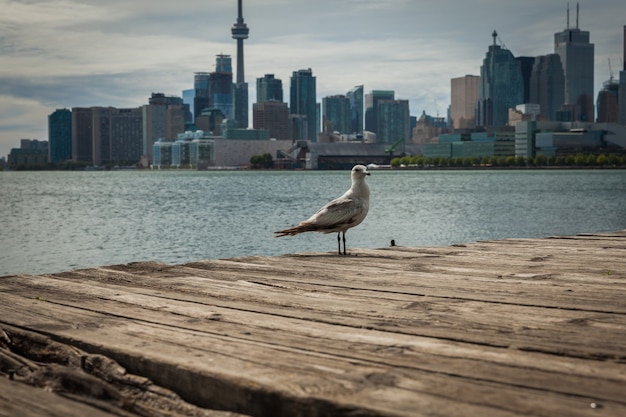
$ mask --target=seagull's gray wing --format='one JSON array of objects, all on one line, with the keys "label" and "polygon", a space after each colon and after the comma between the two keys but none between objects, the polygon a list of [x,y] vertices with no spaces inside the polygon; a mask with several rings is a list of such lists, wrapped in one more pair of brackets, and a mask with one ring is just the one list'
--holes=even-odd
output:
[{"label": "seagull's gray wing", "polygon": [[306,223],[313,224],[320,228],[330,228],[337,227],[351,223],[355,217],[362,213],[364,206],[358,199],[343,196],[328,203],[306,221]]}]

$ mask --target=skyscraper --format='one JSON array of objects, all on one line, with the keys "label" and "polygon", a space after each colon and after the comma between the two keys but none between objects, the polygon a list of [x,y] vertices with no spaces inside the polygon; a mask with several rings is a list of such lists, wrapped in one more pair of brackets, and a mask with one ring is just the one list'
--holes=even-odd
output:
[{"label": "skyscraper", "polygon": [[451,95],[450,116],[455,129],[471,128],[475,127],[475,108],[478,97],[478,91],[480,83],[480,77],[475,75],[464,75],[466,76],[451,79]]},{"label": "skyscraper", "polygon": [[346,94],[350,102],[351,119],[351,123],[350,125],[351,129],[350,133],[361,134],[363,133],[364,114],[364,85],[357,85]]},{"label": "skyscraper", "polygon": [[337,95],[333,96],[328,96],[323,98],[323,118],[322,123],[323,131],[329,133],[338,132],[341,134],[346,134],[351,133],[351,110],[350,101],[345,95]]},{"label": "skyscraper", "polygon": [[391,90],[374,90],[369,94],[365,94],[365,130],[374,133],[378,133],[378,103],[383,100],[395,100],[395,92]]},{"label": "skyscraper", "polygon": [[619,83],[611,78],[603,83],[603,88],[599,93],[596,101],[597,105],[597,118],[596,122],[601,123],[618,123],[618,105]]},{"label": "skyscraper", "polygon": [[185,112],[182,98],[173,96],[167,96],[162,93],[153,93],[149,99],[149,104],[142,106],[143,116],[143,155],[147,156],[148,160],[152,161],[153,157],[152,153],[155,141],[162,138],[174,140],[179,133],[183,133],[185,129]]},{"label": "skyscraper", "polygon": [[209,93],[209,98],[210,108],[215,108],[220,109],[227,119],[234,119],[240,122],[237,118],[236,109],[233,109],[233,104],[237,106],[236,88],[234,92],[232,79],[233,77],[231,59],[231,55],[218,54],[216,57],[216,70],[210,74],[208,85]]},{"label": "skyscraper", "polygon": [[306,117],[306,138],[299,138],[312,141],[316,141],[319,130],[317,123],[316,85],[316,78],[313,76],[311,68],[294,71],[292,74],[290,86],[290,115],[300,115]]},{"label": "skyscraper", "polygon": [[210,107],[209,90],[209,80],[210,74],[206,72],[196,72],[194,75],[194,88],[193,109],[194,119],[201,115],[202,111]]},{"label": "skyscraper", "polygon": [[237,40],[237,69],[235,89],[235,100],[234,104],[235,110],[235,119],[238,123],[239,127],[244,128],[248,128],[248,85],[245,81],[244,70],[244,58],[243,41],[248,38],[249,30],[243,19],[242,10],[242,0],[238,0],[238,17],[231,30],[233,39]]},{"label": "skyscraper", "polygon": [[93,107],[92,112],[93,120],[92,136],[93,164],[98,165],[108,163],[134,163],[140,160],[143,152],[143,107],[119,109],[112,107]]},{"label": "skyscraper", "polygon": [[530,103],[530,79],[532,74],[532,70],[534,65],[535,57],[517,57],[515,58],[519,65],[522,74],[523,88],[523,96],[522,103]]},{"label": "skyscraper", "polygon": [[61,162],[72,158],[72,115],[70,109],[58,109],[48,116],[49,162]]},{"label": "skyscraper", "polygon": [[269,131],[269,137],[281,140],[289,139],[288,124],[289,111],[287,103],[280,101],[264,101],[253,104],[253,129],[264,129]]},{"label": "skyscraper", "polygon": [[71,130],[72,134],[72,160],[75,162],[84,162],[93,163],[92,146],[92,108],[71,108],[72,124]]},{"label": "skyscraper", "polygon": [[559,112],[564,101],[564,74],[559,55],[555,54],[548,54],[548,55],[536,57],[530,79],[530,103],[540,104],[540,115],[547,120],[557,120],[557,113]]},{"label": "skyscraper", "polygon": [[569,5],[567,12],[567,29],[554,35],[555,53],[559,55],[563,66],[565,82],[565,105],[573,110],[573,119],[592,122],[594,118],[593,98],[594,94],[594,44],[590,43],[590,35],[588,31],[581,31],[578,26],[579,14],[579,7],[577,3],[576,28],[569,28]]},{"label": "skyscraper", "polygon": [[496,44],[497,32],[492,32],[493,42],[488,51],[481,67],[480,85],[476,116],[476,122],[478,126],[493,126],[498,127],[505,126],[508,122],[508,110],[524,102],[524,84],[520,65],[511,52],[502,46]]},{"label": "skyscraper", "polygon": [[283,102],[283,93],[282,80],[275,78],[273,74],[266,74],[261,78],[257,78],[256,82],[257,88],[257,103],[268,101],[274,101]]},{"label": "skyscraper", "polygon": [[410,117],[409,104],[408,100],[382,100],[378,103],[377,120],[377,142],[393,144],[400,140],[405,140],[405,143],[410,141],[411,137],[410,130]]}]

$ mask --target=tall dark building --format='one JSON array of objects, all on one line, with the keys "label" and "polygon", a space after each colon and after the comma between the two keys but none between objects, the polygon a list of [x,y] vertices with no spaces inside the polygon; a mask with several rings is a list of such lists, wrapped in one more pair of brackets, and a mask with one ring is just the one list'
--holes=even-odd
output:
[{"label": "tall dark building", "polygon": [[198,117],[202,112],[204,110],[210,108],[209,83],[210,74],[206,72],[196,72],[194,75],[194,86],[193,111],[194,117]]},{"label": "tall dark building", "polygon": [[236,22],[231,29],[232,37],[237,40],[237,71],[236,76],[234,104],[235,110],[235,119],[241,128],[248,128],[248,85],[245,81],[244,70],[244,58],[243,41],[248,38],[249,30],[243,19],[242,10],[242,0],[238,0],[238,17]]},{"label": "tall dark building", "polygon": [[535,60],[535,57],[517,57],[515,58],[519,65],[521,70],[523,85],[523,103],[530,103],[530,80]]},{"label": "tall dark building", "polygon": [[92,128],[93,121],[92,118],[92,108],[71,108],[72,125],[71,129],[72,135],[72,160],[76,162],[84,162],[93,163]]},{"label": "tall dark building", "polygon": [[295,71],[292,73],[290,89],[290,115],[300,115],[306,117],[306,137],[297,139],[304,139],[316,142],[319,129],[317,122],[316,84],[316,79],[312,74],[311,68]]},{"label": "tall dark building", "polygon": [[50,162],[60,162],[72,159],[72,112],[68,109],[58,109],[48,116],[49,159]]},{"label": "tall dark building", "polygon": [[598,93],[597,102],[597,117],[596,122],[601,123],[617,123],[619,119],[618,108],[619,86],[620,88],[619,82],[615,81],[612,77],[603,83],[603,89]]},{"label": "tall dark building", "polygon": [[92,145],[92,164],[99,165],[109,163],[133,163],[139,161],[143,152],[143,107],[122,109],[111,107],[94,107],[90,109],[92,113],[92,129],[91,133]]},{"label": "tall dark building", "polygon": [[238,120],[236,110],[232,107],[237,104],[236,92],[233,88],[233,79],[231,59],[230,55],[220,54],[216,56],[216,70],[210,74],[209,81],[209,98],[210,108],[216,108],[222,111],[226,118]]},{"label": "tall dark building", "polygon": [[351,133],[351,109],[349,97],[342,95],[335,95],[324,97],[322,101],[323,107],[323,111],[322,128],[324,132],[332,133],[337,132],[341,134],[346,134]]},{"label": "tall dark building", "polygon": [[547,120],[557,120],[557,113],[559,112],[564,101],[564,75],[559,55],[555,54],[536,57],[533,68],[530,80],[530,103],[540,104],[540,114]]},{"label": "tall dark building", "polygon": [[400,140],[410,141],[411,136],[410,127],[410,113],[408,100],[382,100],[378,103],[377,118],[377,142],[393,144]]},{"label": "tall dark building", "polygon": [[567,13],[567,29],[554,35],[555,53],[559,55],[563,66],[565,81],[565,105],[573,110],[572,119],[592,122],[594,118],[593,98],[594,94],[594,44],[590,43],[590,33],[586,31],[581,31],[578,26],[578,4],[577,7],[576,28],[569,28],[569,5]]},{"label": "tall dark building", "polygon": [[350,102],[351,120],[351,133],[359,134],[363,134],[364,110],[364,85],[357,85],[346,94]]},{"label": "tall dark building", "polygon": [[289,131],[288,126],[289,112],[287,103],[279,101],[264,101],[253,104],[253,129],[264,129],[269,131],[270,138],[273,138],[281,140],[289,139]]},{"label": "tall dark building", "polygon": [[266,74],[261,78],[257,78],[256,84],[257,86],[257,103],[268,101],[274,101],[283,102],[283,88],[281,79],[276,79],[273,74]]},{"label": "tall dark building", "polygon": [[492,32],[493,42],[488,51],[481,67],[481,73],[476,116],[477,126],[490,126],[501,127],[508,124],[508,110],[524,102],[524,83],[520,64],[509,50],[497,44],[497,31]]},{"label": "tall dark building", "polygon": [[216,70],[210,73],[204,72],[196,72],[194,78],[194,117],[197,118],[210,109],[219,109],[227,119],[236,119],[236,115],[233,107],[236,103],[234,95],[234,89],[231,59],[230,55],[220,54],[216,56]]},{"label": "tall dark building", "polygon": [[379,102],[383,100],[395,100],[395,92],[391,90],[374,90],[369,94],[365,94],[365,130],[371,132],[378,134],[378,110]]},{"label": "tall dark building", "polygon": [[149,99],[149,104],[142,106],[143,116],[143,155],[148,157],[151,162],[154,145],[159,139],[168,139],[172,140],[176,139],[177,135],[185,131],[185,105],[182,98],[173,96],[167,96],[162,93],[153,93]]}]

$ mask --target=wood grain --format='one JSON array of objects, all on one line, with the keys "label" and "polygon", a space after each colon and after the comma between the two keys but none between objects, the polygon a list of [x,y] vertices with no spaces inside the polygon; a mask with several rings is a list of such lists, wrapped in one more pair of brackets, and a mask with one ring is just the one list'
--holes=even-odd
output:
[{"label": "wood grain", "polygon": [[487,241],[449,247],[360,249],[348,256],[320,253],[200,261],[183,265],[142,262],[38,276],[17,275],[0,278],[1,323],[7,336],[21,328],[82,351],[107,357],[131,372],[170,390],[195,406],[256,416],[523,416],[626,416],[626,231],[565,237]]}]

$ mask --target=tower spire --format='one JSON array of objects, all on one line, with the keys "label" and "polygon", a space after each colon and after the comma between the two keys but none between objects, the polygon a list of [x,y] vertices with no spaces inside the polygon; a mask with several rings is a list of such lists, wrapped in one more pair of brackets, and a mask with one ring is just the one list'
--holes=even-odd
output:
[{"label": "tower spire", "polygon": [[235,110],[235,118],[240,128],[248,128],[248,86],[245,81],[244,70],[244,58],[243,41],[248,38],[249,30],[243,19],[242,6],[242,0],[238,0],[238,16],[236,22],[233,26],[231,31],[233,39],[237,40],[237,63],[234,104]]},{"label": "tower spire", "polygon": [[243,41],[248,38],[249,30],[247,26],[244,22],[242,10],[242,0],[238,0],[238,17],[236,22],[233,26],[231,30],[232,35],[233,39],[237,40],[237,63],[236,84],[242,84],[245,82],[244,71],[244,64]]}]

